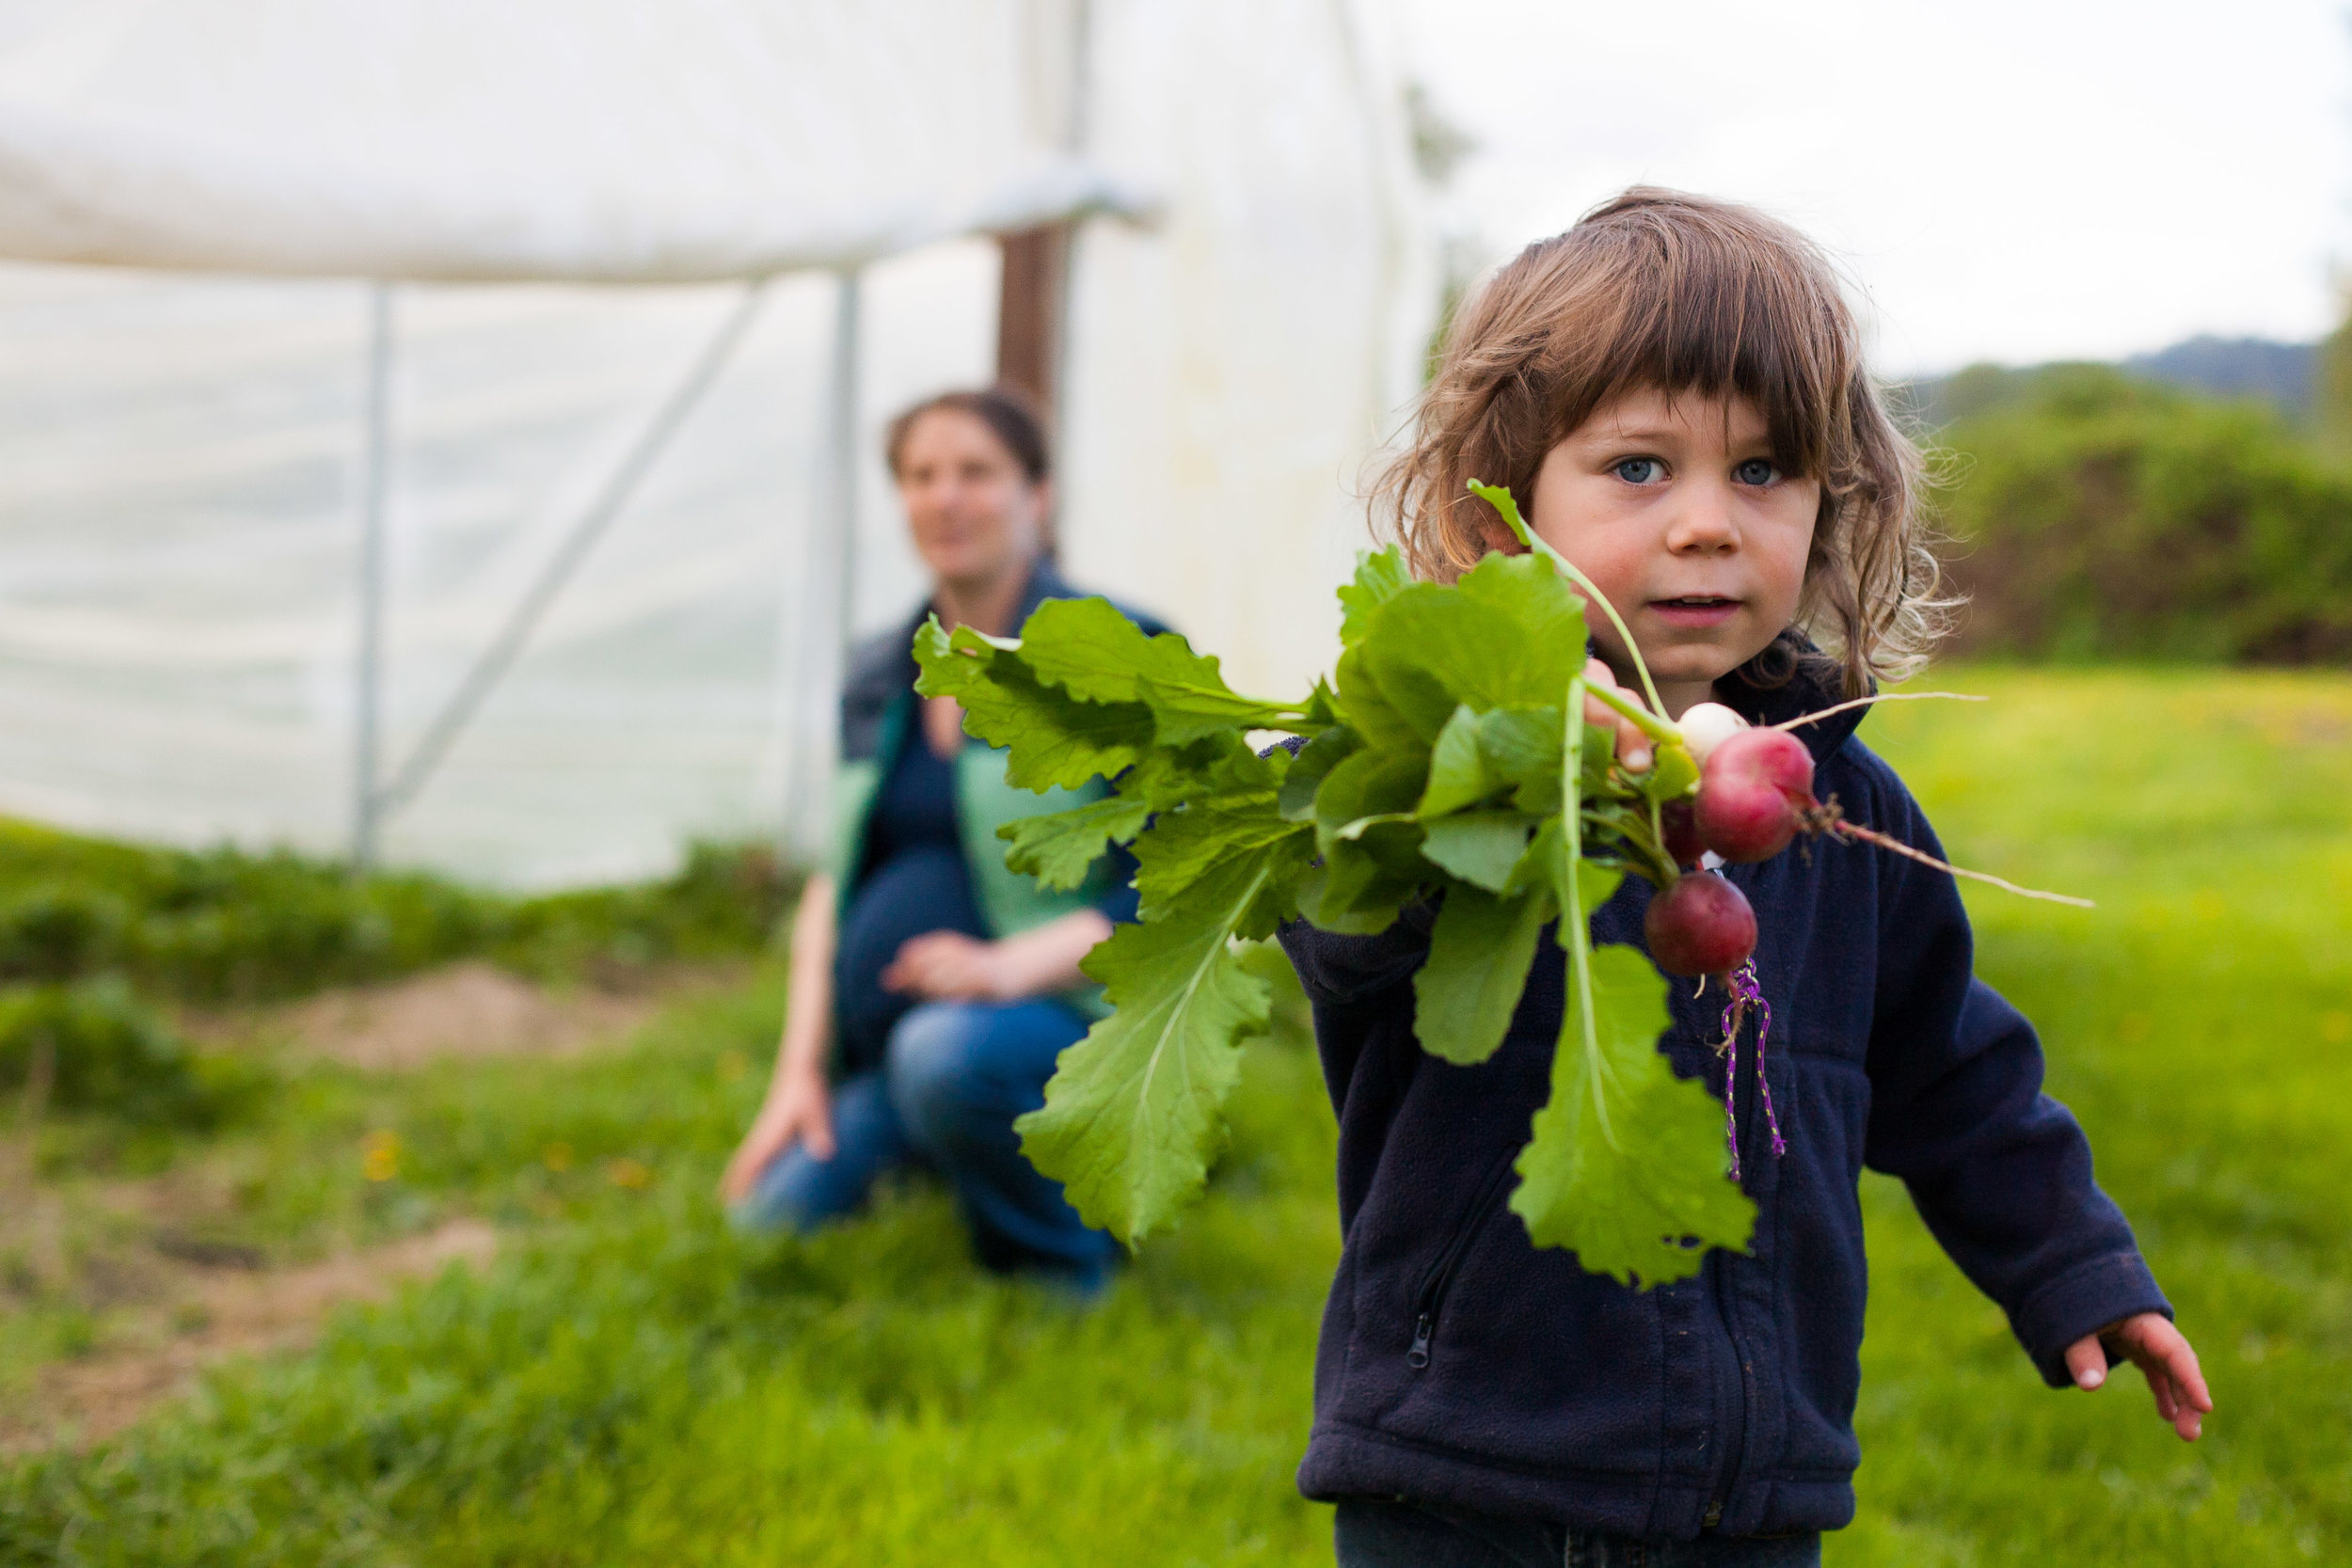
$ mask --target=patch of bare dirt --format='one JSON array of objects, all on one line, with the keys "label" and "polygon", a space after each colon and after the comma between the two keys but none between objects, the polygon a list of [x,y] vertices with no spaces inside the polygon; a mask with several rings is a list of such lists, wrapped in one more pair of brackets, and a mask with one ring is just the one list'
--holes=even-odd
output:
[{"label": "patch of bare dirt", "polygon": [[496,1252],[497,1233],[484,1221],[461,1217],[418,1236],[310,1264],[279,1270],[246,1270],[232,1260],[205,1270],[182,1295],[157,1342],[122,1346],[40,1368],[26,1394],[0,1416],[0,1451],[19,1451],[68,1441],[86,1446],[119,1432],[163,1400],[187,1390],[201,1369],[227,1356],[286,1351],[308,1343],[331,1309],[345,1303],[382,1299],[403,1281],[434,1275],[453,1261],[480,1267]]},{"label": "patch of bare dirt", "polygon": [[[90,1442],[120,1430],[221,1356],[274,1351],[305,1342],[334,1305],[383,1295],[402,1279],[433,1274],[451,1260],[481,1261],[493,1251],[493,1232],[480,1221],[459,1220],[404,1241],[302,1266],[279,1266],[233,1223],[257,1164],[237,1149],[186,1163],[165,1175],[129,1180],[47,1180],[38,1172],[29,1131],[0,1132],[0,1335],[10,1333],[15,1307],[64,1300],[97,1320],[90,1354],[11,1371],[0,1394],[0,1454],[65,1441]],[[676,966],[629,974],[623,985],[548,989],[487,964],[469,961],[383,985],[327,992],[297,1003],[183,1015],[182,1025],[195,1037],[221,1047],[292,1051],[385,1072],[412,1069],[437,1060],[511,1055],[563,1056],[623,1041],[667,1005],[739,982],[745,966]]]},{"label": "patch of bare dirt", "polygon": [[[712,985],[715,974],[684,971],[628,991],[585,988],[552,990],[485,962],[469,960],[382,985],[335,990],[272,1010],[258,1022],[260,1033],[288,1038],[301,1049],[369,1070],[406,1070],[441,1059],[518,1054],[562,1056],[629,1035],[682,993]],[[197,1032],[216,1037],[238,1031],[240,1021],[226,1017],[196,1023]]]}]

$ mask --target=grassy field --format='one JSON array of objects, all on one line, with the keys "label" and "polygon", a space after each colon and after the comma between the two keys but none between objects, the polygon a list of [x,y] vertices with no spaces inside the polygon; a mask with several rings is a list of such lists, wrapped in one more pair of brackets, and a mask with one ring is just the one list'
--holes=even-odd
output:
[{"label": "grassy field", "polygon": [[[744,988],[679,1004],[627,1046],[573,1061],[476,1061],[398,1074],[314,1066],[247,1119],[173,1147],[181,1169],[236,1172],[249,1237],[294,1249],[326,1232],[388,1234],[463,1212],[496,1221],[508,1243],[486,1274],[452,1273],[382,1308],[344,1312],[312,1353],[216,1371],[199,1397],[94,1449],[24,1455],[0,1469],[0,1561],[86,1564],[1091,1563],[1327,1562],[1327,1512],[1298,1501],[1289,1481],[1305,1431],[1313,1328],[1337,1243],[1329,1193],[1330,1120],[1306,1048],[1295,1037],[1258,1051],[1235,1107],[1235,1142],[1206,1205],[1088,1312],[974,1268],[940,1194],[914,1186],[816,1244],[741,1243],[712,1215],[707,1188],[755,1099],[781,997],[769,973]],[[2100,899],[2091,914],[1975,894],[1982,969],[2044,1027],[2054,1089],[2075,1107],[2204,1359],[2220,1406],[2201,1445],[2183,1447],[2153,1418],[2135,1373],[2096,1397],[2043,1390],[1989,1307],[1934,1249],[1896,1185],[1872,1178],[1866,1192],[1876,1275],[1865,1370],[1861,1519],[1829,1548],[1835,1564],[2233,1564],[2352,1560],[2352,1231],[2342,1216],[2352,1147],[2352,681],[2317,677],[1972,671],[1939,677],[1994,704],[1890,705],[1863,733],[1904,768],[1963,860]],[[41,1323],[40,1356],[72,1350],[37,1303],[17,1303],[0,1334]]]},{"label": "grassy field", "polygon": [[2106,1562],[2255,1563],[2352,1560],[2352,1231],[2344,1215],[2352,1171],[2352,681],[2283,675],[1974,673],[1950,683],[1995,698],[1990,705],[1908,704],[1875,716],[1866,734],[1901,768],[1963,860],[2033,883],[2095,895],[2100,910],[2076,915],[1990,893],[1968,898],[1979,929],[1979,967],[2043,1029],[2052,1086],[2088,1126],[2103,1183],[2122,1203],[2205,1366],[2219,1407],[2200,1445],[2183,1447],[2148,1415],[2136,1373],[2094,1397],[2046,1394],[2030,1385],[1996,1316],[1944,1260],[1891,1182],[1870,1183],[1875,1295],[1864,1361],[1862,1517],[1836,1557],[1848,1563]]}]

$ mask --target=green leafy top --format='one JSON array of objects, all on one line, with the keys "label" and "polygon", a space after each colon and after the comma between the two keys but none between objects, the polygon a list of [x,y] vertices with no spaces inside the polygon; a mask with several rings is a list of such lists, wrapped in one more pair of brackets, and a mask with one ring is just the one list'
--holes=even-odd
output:
[{"label": "green leafy top", "polygon": [[[1659,744],[1651,770],[1627,774],[1603,732],[1584,726],[1586,626],[1574,571],[1527,531],[1506,492],[1480,487],[1531,547],[1526,555],[1491,555],[1452,585],[1412,581],[1395,548],[1366,555],[1346,588],[1336,681],[1290,705],[1234,694],[1211,658],[1171,633],[1147,637],[1104,600],[1048,601],[1011,641],[929,623],[915,638],[921,693],[957,697],[970,732],[1008,751],[1010,782],[1038,790],[1108,776],[1114,792],[1086,807],[1010,823],[1009,863],[1058,886],[1074,885],[1113,842],[1134,846],[1141,920],[1120,928],[1083,965],[1116,1009],[1062,1056],[1042,1107],[1018,1123],[1027,1153],[1089,1219],[1134,1244],[1197,1197],[1223,1139],[1222,1108],[1245,1038],[1266,1028],[1269,990],[1232,946],[1296,916],[1337,933],[1377,933],[1415,900],[1437,906],[1429,955],[1416,978],[1416,1030],[1425,1049],[1454,1064],[1483,1062],[1500,1046],[1548,925],[1565,951],[1569,987],[1547,1107],[1535,1117],[1512,1202],[1538,1243],[1572,1247],[1585,1267],[1646,1286],[1690,1275],[1709,1245],[1744,1246],[1754,1208],[1727,1177],[1715,1104],[1697,1082],[1678,1079],[1653,1045],[1665,1022],[1664,979],[1633,949],[1592,949],[1586,920],[1629,871],[1669,883],[1677,872],[1660,844],[1658,805],[1694,787],[1698,770],[1671,725],[1641,713]],[[1259,755],[1247,740],[1252,731],[1287,732],[1307,744]]]}]

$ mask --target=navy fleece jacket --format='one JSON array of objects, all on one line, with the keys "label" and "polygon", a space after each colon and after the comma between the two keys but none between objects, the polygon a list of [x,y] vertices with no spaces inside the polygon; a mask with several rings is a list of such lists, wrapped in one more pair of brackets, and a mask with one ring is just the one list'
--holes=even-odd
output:
[{"label": "navy fleece jacket", "polygon": [[[2169,1310],[2119,1210],[2093,1182],[2089,1145],[2070,1112],[2043,1093],[2042,1049],[2026,1020],[1972,974],[1972,934],[1950,876],[1871,847],[1828,839],[1728,872],[1758,913],[1756,970],[1772,1009],[1768,1084],[1788,1148],[1780,1159],[1768,1149],[1746,1037],[1737,1094],[1744,1182],[1758,1210],[1750,1253],[1712,1252],[1698,1276],[1642,1293],[1581,1270],[1569,1252],[1534,1248],[1507,1205],[1512,1163],[1541,1103],[1564,1001],[1562,955],[1546,940],[1502,1047],[1485,1064],[1464,1069],[1425,1054],[1413,1037],[1411,977],[1427,948],[1427,910],[1375,937],[1340,937],[1293,924],[1281,938],[1310,994],[1326,1078],[1340,1121],[1338,1184],[1344,1248],[1321,1328],[1312,1434],[1298,1478],[1308,1497],[1374,1496],[1640,1535],[1756,1534],[1834,1528],[1850,1522],[1866,1274],[1857,1180],[1864,1165],[1903,1179],[1928,1225],[1965,1274],[2000,1306],[2044,1380],[2062,1386],[2069,1343],[2131,1313]],[[1816,791],[1857,820],[1940,855],[1928,821],[1894,772],[1852,736],[1859,710],[1799,730],[1817,758]],[[1711,1047],[1724,996],[1676,985],[1661,1051],[1721,1097],[1724,1067]],[[1649,884],[1632,877],[1591,920],[1597,942],[1640,943]],[[1750,718],[1766,722],[1828,705],[1835,696],[1803,677],[1779,690],[1729,693]]]}]

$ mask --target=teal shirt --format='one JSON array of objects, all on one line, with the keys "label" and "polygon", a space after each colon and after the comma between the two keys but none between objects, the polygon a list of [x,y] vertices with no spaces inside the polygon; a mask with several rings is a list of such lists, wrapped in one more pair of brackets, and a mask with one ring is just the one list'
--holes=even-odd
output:
[{"label": "teal shirt", "polygon": [[[1006,752],[968,737],[955,760],[957,817],[961,849],[980,913],[992,939],[1013,935],[1104,902],[1115,892],[1109,856],[1098,861],[1082,885],[1067,891],[1047,889],[1005,864],[1008,843],[996,835],[998,828],[1024,817],[1057,812],[1104,797],[1109,784],[1098,776],[1077,790],[1054,788],[1041,794],[1013,786],[1006,780]],[[916,673],[911,644],[928,609],[896,630],[871,640],[853,654],[844,689],[840,760],[834,786],[831,868],[844,911],[864,863],[877,794],[903,745],[915,742]],[[1022,623],[1044,599],[1079,596],[1045,561],[1033,570],[1017,616]],[[1093,1017],[1108,1013],[1099,986],[1088,985],[1062,994],[1064,1000]],[[1128,610],[1128,616],[1150,634],[1167,629],[1152,618]]]}]

